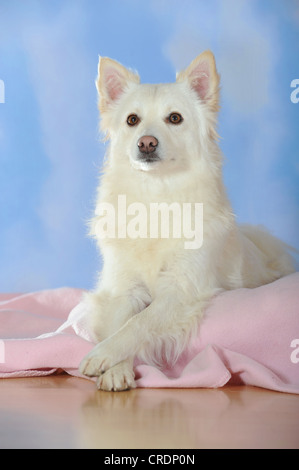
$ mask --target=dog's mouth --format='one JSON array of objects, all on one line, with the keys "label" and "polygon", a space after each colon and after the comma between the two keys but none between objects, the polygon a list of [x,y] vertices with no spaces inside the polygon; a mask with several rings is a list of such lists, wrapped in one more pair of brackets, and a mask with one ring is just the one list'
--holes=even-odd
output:
[{"label": "dog's mouth", "polygon": [[143,163],[149,163],[149,164],[161,161],[161,159],[156,153],[154,154],[149,154],[139,153],[138,156],[138,161],[142,162]]},{"label": "dog's mouth", "polygon": [[153,154],[138,153],[135,158],[135,159],[132,160],[132,164],[135,169],[148,172],[154,170],[158,167],[156,166],[160,167],[159,162],[163,161],[162,160],[158,155],[157,153]]}]

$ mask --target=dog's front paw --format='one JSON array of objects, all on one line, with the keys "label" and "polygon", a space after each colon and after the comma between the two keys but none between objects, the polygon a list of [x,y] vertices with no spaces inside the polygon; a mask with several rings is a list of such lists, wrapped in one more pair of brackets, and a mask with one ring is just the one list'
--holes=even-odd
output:
[{"label": "dog's front paw", "polygon": [[135,375],[132,367],[127,361],[123,361],[109,369],[103,374],[98,377],[97,382],[97,388],[101,390],[108,391],[122,391],[137,387],[134,380]]},{"label": "dog's front paw", "polygon": [[91,377],[95,377],[99,376],[119,362],[123,358],[118,358],[114,352],[114,348],[108,346],[105,341],[95,346],[92,351],[88,353],[82,361],[79,367],[79,371],[84,375]]}]

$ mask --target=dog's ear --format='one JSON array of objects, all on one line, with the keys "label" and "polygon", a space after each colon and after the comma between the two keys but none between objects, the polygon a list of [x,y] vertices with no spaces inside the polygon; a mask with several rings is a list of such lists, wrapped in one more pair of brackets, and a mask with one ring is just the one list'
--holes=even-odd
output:
[{"label": "dog's ear", "polygon": [[219,84],[220,78],[217,72],[214,55],[211,51],[207,50],[194,59],[190,65],[184,70],[177,74],[177,82],[188,81],[191,87],[197,94],[200,99],[208,104],[213,110],[217,111],[219,104]]},{"label": "dog's ear", "polygon": [[99,95],[99,103],[100,111],[103,112],[121,96],[130,83],[139,83],[140,80],[138,74],[135,73],[126,68],[119,63],[109,58],[101,58],[100,56],[98,67],[98,76],[96,81],[96,85]]}]

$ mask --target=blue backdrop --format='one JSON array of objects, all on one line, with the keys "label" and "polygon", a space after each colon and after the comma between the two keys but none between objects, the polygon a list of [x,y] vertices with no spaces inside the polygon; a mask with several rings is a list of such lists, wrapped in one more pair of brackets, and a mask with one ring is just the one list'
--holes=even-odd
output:
[{"label": "blue backdrop", "polygon": [[297,0],[158,0],[141,1],[133,0],[0,0],[0,209],[0,291],[19,291],[66,286],[92,288],[101,263],[94,244],[86,235],[86,221],[92,212],[96,185],[105,147],[98,135],[97,97],[94,82],[97,71],[98,55],[109,56],[139,71],[143,82],[166,82],[174,80],[176,71],[188,65],[191,60],[206,48],[213,49],[222,81],[222,103],[219,126],[221,146],[226,158],[224,173],[233,207],[240,221],[265,225],[276,235],[298,248],[299,166],[298,156],[299,104],[291,101],[291,82],[299,77],[299,4]]}]

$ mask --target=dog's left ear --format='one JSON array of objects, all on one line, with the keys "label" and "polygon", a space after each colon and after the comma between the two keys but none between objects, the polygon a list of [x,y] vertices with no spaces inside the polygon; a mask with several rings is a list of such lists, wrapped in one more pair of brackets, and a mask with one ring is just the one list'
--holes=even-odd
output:
[{"label": "dog's left ear", "polygon": [[215,111],[217,111],[219,107],[219,84],[220,78],[217,72],[214,55],[211,51],[207,50],[194,59],[190,65],[184,70],[177,74],[177,82],[188,81],[191,87],[197,94],[201,101],[206,103]]}]

